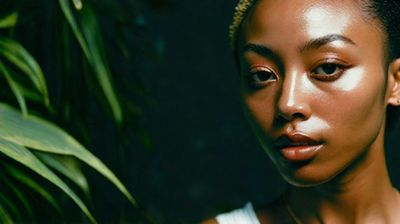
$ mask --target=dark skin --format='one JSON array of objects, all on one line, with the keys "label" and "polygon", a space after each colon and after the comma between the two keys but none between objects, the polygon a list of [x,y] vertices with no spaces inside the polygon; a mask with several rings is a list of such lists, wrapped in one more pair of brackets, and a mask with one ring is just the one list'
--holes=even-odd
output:
[{"label": "dark skin", "polygon": [[[384,154],[384,145],[386,110],[388,106],[400,106],[400,59],[395,59],[387,63],[386,37],[379,25],[379,21],[370,18],[362,11],[358,1],[347,0],[335,1],[311,0],[259,0],[244,22],[239,37],[238,44],[242,82],[241,89],[245,111],[263,147],[285,180],[292,185],[284,197],[301,223],[398,223],[400,219],[400,197],[398,191],[391,184],[387,170]],[[294,223],[281,197],[264,209],[256,211],[261,223]],[[287,145],[277,149],[276,143],[281,136],[288,136],[294,139],[312,139],[313,146],[294,147]],[[203,223],[217,223],[214,219]]]}]

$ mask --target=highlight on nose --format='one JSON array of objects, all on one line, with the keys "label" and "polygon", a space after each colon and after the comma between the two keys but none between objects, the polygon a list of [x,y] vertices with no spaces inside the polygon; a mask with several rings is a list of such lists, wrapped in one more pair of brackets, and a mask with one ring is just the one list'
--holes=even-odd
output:
[{"label": "highlight on nose", "polygon": [[278,113],[277,111],[278,118],[285,119],[283,120],[290,121],[296,119],[304,120],[308,118],[309,116],[309,114],[303,106],[297,105],[285,105],[283,106],[278,106]]},{"label": "highlight on nose", "polygon": [[311,112],[308,103],[309,99],[307,89],[301,88],[299,87],[304,86],[302,83],[297,83],[301,80],[296,80],[295,76],[283,83],[281,92],[278,96],[277,103],[277,116],[285,120],[289,121],[295,119],[306,119],[310,116]]}]

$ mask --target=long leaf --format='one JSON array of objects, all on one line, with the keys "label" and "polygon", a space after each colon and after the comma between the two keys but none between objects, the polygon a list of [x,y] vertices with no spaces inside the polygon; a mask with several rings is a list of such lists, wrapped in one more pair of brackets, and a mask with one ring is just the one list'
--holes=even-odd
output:
[{"label": "long leaf", "polygon": [[0,139],[0,152],[20,163],[26,166],[55,185],[64,191],[80,208],[87,216],[93,223],[96,223],[95,219],[85,205],[77,195],[56,175],[49,169],[30,151],[24,147],[1,138]]},{"label": "long leaf", "polygon": [[[14,203],[9,200],[7,196],[4,196],[0,191],[0,220],[5,223],[13,223],[13,218],[12,220],[10,212],[14,213],[17,218],[21,218],[21,214],[20,216],[18,209],[15,207]],[[6,205],[11,211],[11,212],[5,209]]]},{"label": "long leaf", "polygon": [[104,53],[104,48],[100,34],[101,32],[94,13],[90,6],[86,5],[82,11],[81,24],[83,33],[87,41],[89,50],[92,56],[92,67],[95,72],[96,76],[110,106],[117,122],[122,122],[122,113],[121,108],[113,87],[111,78],[112,76],[109,67],[108,62]]},{"label": "long leaf", "polygon": [[1,223],[8,224],[12,224],[13,222],[10,216],[7,211],[3,208],[2,204],[0,202],[0,219]]},{"label": "long leaf", "polygon": [[29,219],[33,220],[33,213],[31,207],[26,199],[25,195],[11,182],[5,175],[1,174],[0,173],[0,177],[3,181],[10,189],[21,202],[23,206],[27,212],[29,216]]},{"label": "long leaf", "polygon": [[37,89],[42,94],[45,105],[48,106],[49,102],[48,92],[44,75],[39,65],[33,57],[17,42],[11,39],[3,37],[0,37],[0,54],[5,58],[6,58],[18,68],[25,74],[27,75]]},{"label": "long leaf", "polygon": [[65,155],[70,155],[74,156],[93,168],[104,176],[114,184],[130,201],[134,205],[136,204],[133,198],[126,188],[112,172],[96,157],[73,138],[64,131],[56,126],[40,118],[30,115],[25,118],[20,115],[16,110],[5,104],[0,104],[0,136],[7,140],[33,149],[49,153],[53,153]]},{"label": "long leaf", "polygon": [[19,13],[16,12],[12,13],[3,18],[0,19],[0,29],[5,28],[7,28],[14,27],[17,22],[18,18],[18,14]]},{"label": "long leaf", "polygon": [[71,180],[84,191],[84,193],[88,195],[89,191],[89,186],[86,179],[79,166],[75,157],[58,155],[56,154],[51,154],[38,152],[34,154],[44,163],[61,173],[67,177]]},{"label": "long leaf", "polygon": [[9,165],[5,165],[5,166],[7,170],[14,178],[40,195],[46,200],[56,209],[59,214],[62,214],[62,211],[57,202],[52,195],[47,192],[44,188],[37,183],[30,177],[25,174],[19,170]]},{"label": "long leaf", "polygon": [[81,0],[72,0],[76,10],[81,10],[83,6],[82,3],[82,1]]},{"label": "long leaf", "polygon": [[5,77],[18,102],[21,110],[24,116],[27,116],[28,113],[24,96],[23,95],[23,90],[20,89],[18,84],[14,81],[8,70],[2,62],[0,60],[0,71]]},{"label": "long leaf", "polygon": [[113,114],[115,120],[119,125],[123,119],[122,110],[114,89],[111,84],[111,74],[108,67],[108,63],[105,57],[101,55],[101,50],[103,47],[99,38],[99,29],[93,13],[87,4],[80,12],[82,12],[82,17],[81,22],[82,30],[79,26],[75,18],[69,2],[69,0],[59,0],[60,6],[75,36],[96,76],[103,91]]}]

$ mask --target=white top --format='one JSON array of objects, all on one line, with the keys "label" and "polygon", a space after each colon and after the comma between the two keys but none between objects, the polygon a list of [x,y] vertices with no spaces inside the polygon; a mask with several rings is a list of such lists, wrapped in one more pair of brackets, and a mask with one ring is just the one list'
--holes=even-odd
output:
[{"label": "white top", "polygon": [[259,220],[258,220],[252,204],[249,202],[242,208],[234,210],[230,212],[221,214],[217,216],[216,217],[216,221],[217,220],[219,224],[260,224]]}]

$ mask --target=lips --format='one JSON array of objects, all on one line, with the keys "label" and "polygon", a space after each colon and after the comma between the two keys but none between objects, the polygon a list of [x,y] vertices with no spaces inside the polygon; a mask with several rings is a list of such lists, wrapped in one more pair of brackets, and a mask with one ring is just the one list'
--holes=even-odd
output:
[{"label": "lips", "polygon": [[283,157],[288,161],[299,162],[305,161],[313,159],[322,148],[322,143],[315,140],[302,133],[295,133],[293,134],[286,134],[276,139],[273,143],[274,148],[278,150]]}]

